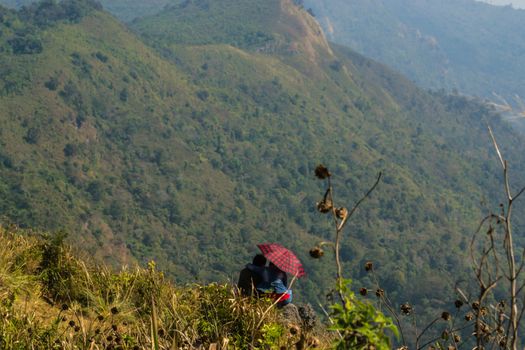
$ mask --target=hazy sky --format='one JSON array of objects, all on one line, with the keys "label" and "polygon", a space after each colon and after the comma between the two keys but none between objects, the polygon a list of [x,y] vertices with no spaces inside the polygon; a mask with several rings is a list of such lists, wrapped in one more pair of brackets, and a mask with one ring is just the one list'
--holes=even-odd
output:
[{"label": "hazy sky", "polygon": [[512,4],[514,7],[519,8],[525,8],[525,0],[482,0],[482,1],[496,5],[505,5]]}]

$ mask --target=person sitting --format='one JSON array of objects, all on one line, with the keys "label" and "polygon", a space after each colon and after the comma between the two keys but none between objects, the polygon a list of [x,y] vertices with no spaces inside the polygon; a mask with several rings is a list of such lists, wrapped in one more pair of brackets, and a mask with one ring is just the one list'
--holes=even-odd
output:
[{"label": "person sitting", "polygon": [[[279,307],[292,303],[292,290],[287,288],[287,276],[285,272],[280,269],[274,264],[271,261],[269,265],[261,274],[262,280],[257,286],[257,290],[261,296],[266,296],[277,302]],[[260,269],[256,269],[252,268],[252,271],[259,273]]]},{"label": "person sitting", "polygon": [[246,296],[259,295],[256,286],[262,283],[265,275],[265,266],[267,261],[265,257],[261,254],[256,254],[251,264],[247,264],[245,268],[240,272],[239,279],[237,285],[242,296]]}]

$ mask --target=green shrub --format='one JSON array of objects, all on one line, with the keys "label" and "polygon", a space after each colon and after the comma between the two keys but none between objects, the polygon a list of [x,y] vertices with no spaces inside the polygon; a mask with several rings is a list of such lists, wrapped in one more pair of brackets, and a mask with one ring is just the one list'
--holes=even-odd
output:
[{"label": "green shrub", "polygon": [[194,348],[201,345],[208,349],[211,344],[225,344],[236,349],[271,349],[283,346],[288,348],[298,339],[290,337],[278,311],[271,309],[266,314],[269,304],[268,300],[240,297],[231,285],[221,284],[174,286],[157,270],[154,262],[150,262],[147,268],[123,269],[119,272],[113,272],[109,268],[87,264],[75,257],[71,250],[65,243],[66,233],[37,236],[31,231],[9,230],[0,227],[0,281],[0,349],[120,348],[125,349],[151,349]]},{"label": "green shrub", "polygon": [[390,338],[390,333],[398,336],[398,331],[391,319],[387,317],[373,305],[370,303],[364,302],[356,298],[355,294],[349,287],[351,284],[351,280],[345,280],[340,284],[342,287],[340,291],[345,298],[345,304],[334,303],[331,307],[332,309],[332,318],[334,323],[329,329],[339,332],[342,337],[335,342],[335,349],[350,349],[361,350],[370,349],[387,350],[391,349]]},{"label": "green shrub", "polygon": [[17,55],[26,54],[37,54],[43,52],[43,47],[42,43],[40,39],[34,36],[24,36],[20,37],[16,37],[8,40],[8,43],[12,49],[13,53]]}]

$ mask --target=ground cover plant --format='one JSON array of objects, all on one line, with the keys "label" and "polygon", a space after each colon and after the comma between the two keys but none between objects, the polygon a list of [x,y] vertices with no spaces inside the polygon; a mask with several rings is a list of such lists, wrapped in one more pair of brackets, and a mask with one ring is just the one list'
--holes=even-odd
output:
[{"label": "ground cover plant", "polygon": [[271,301],[246,297],[240,297],[232,285],[218,284],[176,286],[165,279],[163,273],[157,270],[154,262],[150,262],[146,268],[124,268],[116,273],[103,266],[96,266],[79,258],[63,242],[63,234],[42,237],[42,234],[14,227],[0,229],[0,330],[0,349],[190,349],[210,347],[244,349],[290,348],[301,341],[301,348],[321,347],[323,339],[312,326],[307,327],[298,319],[291,321],[271,306]]}]

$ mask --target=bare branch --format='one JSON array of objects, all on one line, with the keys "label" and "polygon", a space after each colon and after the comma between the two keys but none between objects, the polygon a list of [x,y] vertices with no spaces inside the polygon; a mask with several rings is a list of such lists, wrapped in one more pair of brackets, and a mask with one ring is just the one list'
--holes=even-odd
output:
[{"label": "bare branch", "polygon": [[392,306],[391,302],[386,295],[383,295],[381,299],[385,302],[383,303],[390,313],[394,318],[397,324],[402,339],[402,343],[406,345],[406,341],[405,339],[403,329],[400,321],[399,316],[393,306]]},{"label": "bare branch", "polygon": [[[525,287],[525,282],[521,284],[521,287],[520,285],[516,293],[518,295],[522,292]],[[524,309],[525,311],[525,308]]]},{"label": "bare branch", "polygon": [[416,339],[416,349],[418,350],[429,344],[428,342],[426,343],[421,347],[419,345],[420,338],[438,321],[442,318],[438,317],[428,324],[418,336]]},{"label": "bare branch", "polygon": [[[507,197],[509,201],[509,207],[513,200],[510,188],[508,172],[508,164],[506,160],[504,162],[504,172],[505,190]],[[510,208],[509,209],[510,211]]]},{"label": "bare branch", "polygon": [[469,299],[461,289],[456,285],[456,287],[455,288],[459,295],[463,298],[465,302],[469,303]]},{"label": "bare branch", "polygon": [[[521,258],[521,262],[520,265],[516,274],[517,276],[521,275],[521,273],[525,265],[525,250],[524,248],[522,254]],[[520,290],[522,289],[521,287]],[[525,283],[524,284],[525,286]]]},{"label": "bare branch", "polygon": [[325,195],[325,202],[328,198],[331,202],[332,206],[332,210],[331,210],[334,221],[336,231],[335,250],[335,254],[337,269],[337,276],[339,289],[338,293],[343,303],[345,303],[346,299],[341,291],[342,289],[343,278],[342,271],[342,265],[340,259],[340,242],[342,234],[342,231],[345,225],[355,212],[363,201],[368,198],[378,185],[382,177],[382,173],[380,172],[374,184],[362,198],[354,204],[354,206],[342,221],[339,224],[337,217],[336,208],[333,196],[333,190],[330,177],[328,177],[328,189]]},{"label": "bare branch", "polygon": [[490,126],[488,126],[488,129],[491,137],[499,159],[504,170],[505,168],[506,170],[506,165],[501,153],[498,145],[495,138],[492,130]]},{"label": "bare branch", "polygon": [[340,230],[342,229],[348,220],[355,212],[363,201],[368,197],[369,197],[378,185],[382,177],[382,172],[379,172],[378,176],[375,182],[371,188],[368,191],[360,200],[356,202],[354,206],[350,211],[346,217],[345,220],[343,220],[338,228]]},{"label": "bare branch", "polygon": [[516,200],[520,195],[521,197],[521,193],[522,195],[524,191],[525,193],[525,187],[524,187],[517,193],[519,194],[516,194],[513,198],[513,200]]},{"label": "bare branch", "polygon": [[[318,303],[319,306],[331,324],[333,325],[334,323],[333,319],[332,319],[327,311],[323,306],[321,303]],[[340,331],[338,330],[336,330],[336,332],[341,340],[343,337]]]},{"label": "bare branch", "polygon": [[[472,326],[472,322],[465,322],[461,327],[453,328],[450,333],[454,333],[463,330],[468,327]],[[438,336],[428,341],[417,349],[422,349],[426,347],[428,345],[432,343],[433,343],[441,338],[441,335]],[[457,345],[457,349],[462,348],[460,347],[464,345],[467,343],[463,343],[458,346]]]},{"label": "bare branch", "polygon": [[331,182],[331,177],[328,177],[328,188],[326,192],[324,198],[325,202],[328,198],[331,202],[332,207],[331,211],[334,222],[336,233],[335,245],[334,247],[336,263],[337,271],[337,276],[338,294],[344,307],[346,303],[346,299],[342,291],[343,287],[343,283],[342,266],[340,259],[340,242],[342,230],[337,227],[339,226],[336,212],[333,194],[333,190]]}]

